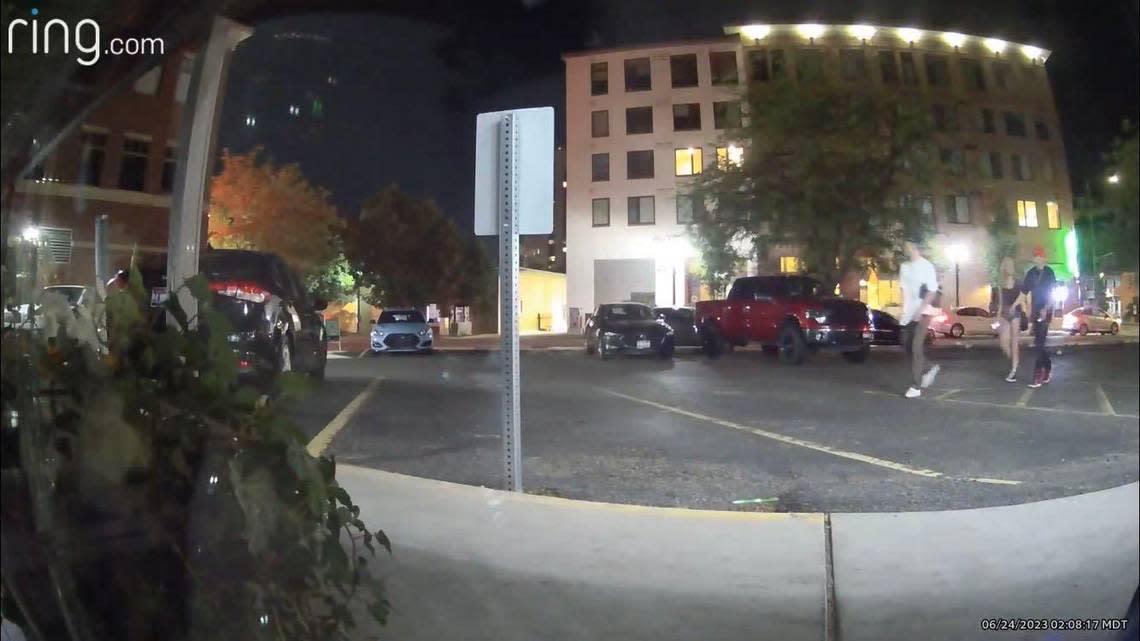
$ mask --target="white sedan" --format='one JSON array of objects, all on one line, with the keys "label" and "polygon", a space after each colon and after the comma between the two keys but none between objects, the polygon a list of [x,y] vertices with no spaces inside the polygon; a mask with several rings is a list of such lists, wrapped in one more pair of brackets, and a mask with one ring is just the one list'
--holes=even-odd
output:
[{"label": "white sedan", "polygon": [[996,316],[983,308],[977,307],[961,307],[956,309],[942,310],[931,319],[930,329],[937,333],[954,338],[960,338],[965,335],[993,335],[997,333],[994,327]]},{"label": "white sedan", "polygon": [[1086,306],[1066,313],[1062,318],[1062,329],[1072,334],[1079,334],[1083,335],[1093,332],[1105,334],[1114,334],[1118,333],[1121,321],[1102,309],[1094,306]]}]

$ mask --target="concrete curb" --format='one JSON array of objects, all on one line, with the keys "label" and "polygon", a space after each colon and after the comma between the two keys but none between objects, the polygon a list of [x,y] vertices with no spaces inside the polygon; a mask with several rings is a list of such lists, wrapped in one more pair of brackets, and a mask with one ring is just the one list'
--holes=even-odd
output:
[{"label": "concrete curb", "polygon": [[[824,515],[725,512],[609,504],[516,494],[342,465],[338,477],[360,506],[366,523],[385,529],[395,544],[389,583],[394,610],[387,634],[403,639],[683,639],[820,639],[824,631],[827,572]],[[986,632],[979,626],[983,617],[1059,618],[1124,617],[1140,571],[1140,483],[1112,489],[1024,505],[944,512],[831,515],[838,638],[848,641],[964,638],[1043,639],[1049,632]],[[1106,637],[1068,632],[1056,639]]]}]

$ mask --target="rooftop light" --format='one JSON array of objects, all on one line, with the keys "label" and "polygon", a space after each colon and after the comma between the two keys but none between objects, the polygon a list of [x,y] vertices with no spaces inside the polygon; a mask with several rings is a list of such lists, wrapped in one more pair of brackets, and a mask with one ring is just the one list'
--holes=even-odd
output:
[{"label": "rooftop light", "polygon": [[848,29],[852,35],[863,40],[868,40],[872,38],[877,31],[876,27],[868,25],[851,25]]},{"label": "rooftop light", "polygon": [[809,23],[807,24],[802,24],[797,26],[797,31],[804,37],[811,39],[819,37],[825,32],[825,28],[822,24]]},{"label": "rooftop light", "polygon": [[923,34],[921,30],[913,28],[901,28],[897,30],[897,34],[904,40],[908,42],[915,42],[921,39]]},{"label": "rooftop light", "polygon": [[942,37],[945,42],[951,46],[956,48],[961,46],[966,41],[966,36],[963,34],[955,32],[947,32],[942,34]]},{"label": "rooftop light", "polygon": [[771,29],[769,25],[747,25],[740,28],[740,32],[747,38],[755,40],[760,40],[766,37],[770,33]]},{"label": "rooftop light", "polygon": [[1032,60],[1038,59],[1042,57],[1044,52],[1041,48],[1029,45],[1022,46],[1023,53]]},{"label": "rooftop light", "polygon": [[984,41],[986,47],[996,54],[1003,52],[1007,45],[1005,41],[995,38],[989,38]]}]

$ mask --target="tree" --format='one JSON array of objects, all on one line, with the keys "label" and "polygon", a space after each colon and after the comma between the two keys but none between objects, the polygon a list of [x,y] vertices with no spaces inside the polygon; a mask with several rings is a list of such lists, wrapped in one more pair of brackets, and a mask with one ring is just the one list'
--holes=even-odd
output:
[{"label": "tree", "polygon": [[356,281],[353,271],[343,253],[338,253],[334,258],[317,271],[309,275],[305,281],[306,289],[314,296],[329,301],[343,301],[354,289]]},{"label": "tree", "polygon": [[698,177],[690,193],[703,207],[695,207],[693,231],[704,254],[707,282],[714,286],[742,255],[738,248],[751,244],[760,259],[776,246],[789,245],[797,248],[804,270],[819,277],[830,287],[849,274],[892,264],[904,231],[923,229],[929,224],[908,194],[920,193],[928,181],[927,150],[931,130],[927,115],[915,100],[869,87],[859,87],[822,77],[756,85],[746,95],[747,123],[729,135],[743,145],[742,159],[719,158],[716,166]]},{"label": "tree", "polygon": [[306,278],[327,268],[337,255],[336,239],[341,223],[335,208],[328,200],[328,192],[310,183],[295,164],[279,166],[267,159],[262,159],[260,148],[237,156],[223,151],[223,170],[211,183],[209,214],[209,237],[211,245],[218,248],[255,249],[276,254]]},{"label": "tree", "polygon": [[1114,230],[1108,237],[1111,244],[1110,251],[1116,251],[1116,263],[1120,268],[1136,270],[1140,267],[1140,204],[1137,187],[1140,180],[1140,149],[1135,125],[1125,124],[1125,137],[1116,141],[1108,155],[1109,170],[1114,182],[1107,185],[1105,196],[1106,204],[1111,210],[1111,218]]},{"label": "tree", "polygon": [[1000,266],[1003,259],[1009,257],[1016,260],[1018,247],[1017,228],[1012,218],[1004,211],[998,211],[991,222],[987,227],[988,236],[984,256],[984,260],[991,284],[1001,286]]},{"label": "tree", "polygon": [[418,306],[434,303],[446,306],[471,303],[485,291],[489,282],[489,266],[481,247],[472,239],[463,238],[454,222],[443,215],[433,201],[414,198],[392,185],[382,190],[365,202],[358,220],[349,222],[344,236],[345,254],[353,270],[362,273],[362,283],[371,289],[370,302],[382,306]]}]

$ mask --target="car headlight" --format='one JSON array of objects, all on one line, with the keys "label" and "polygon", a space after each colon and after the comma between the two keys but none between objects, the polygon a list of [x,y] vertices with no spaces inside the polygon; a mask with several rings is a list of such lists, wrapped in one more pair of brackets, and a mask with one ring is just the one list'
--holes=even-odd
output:
[{"label": "car headlight", "polygon": [[372,331],[372,335],[376,337],[382,337],[384,334],[383,330],[375,329]]},{"label": "car headlight", "polygon": [[420,330],[419,329],[418,335],[422,337],[428,335],[430,332],[429,328],[424,328]]}]

